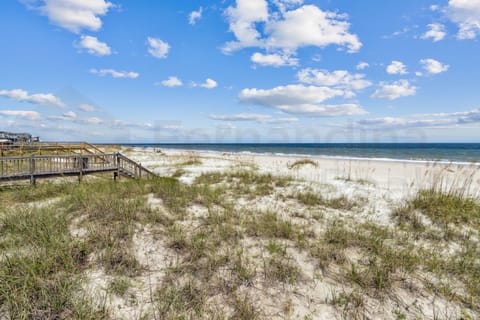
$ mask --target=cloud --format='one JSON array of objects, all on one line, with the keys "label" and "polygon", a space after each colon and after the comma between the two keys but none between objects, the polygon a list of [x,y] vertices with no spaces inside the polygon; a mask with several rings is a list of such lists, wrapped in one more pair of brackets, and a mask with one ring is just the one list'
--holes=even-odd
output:
[{"label": "cloud", "polygon": [[102,69],[98,70],[96,69],[92,69],[91,68],[90,73],[99,75],[100,76],[104,76],[109,75],[113,77],[114,78],[126,78],[135,79],[139,77],[139,73],[135,72],[119,71],[117,71],[113,69]]},{"label": "cloud", "polygon": [[294,51],[300,47],[309,46],[325,47],[331,45],[337,45],[341,47],[347,47],[349,52],[358,52],[362,45],[357,36],[348,32],[350,24],[344,20],[344,15],[332,12],[326,12],[313,5],[305,5],[295,10],[284,12],[284,20],[273,20],[266,25],[265,29],[268,36],[266,40],[266,46],[272,48],[279,48],[290,51]]},{"label": "cloud", "polygon": [[423,59],[419,61],[423,66],[424,70],[429,74],[438,74],[444,72],[445,72],[449,69],[449,65],[442,64],[442,63],[436,60],[432,59]]},{"label": "cloud", "polygon": [[376,90],[376,92],[370,97],[378,99],[385,99],[394,100],[403,97],[415,95],[417,88],[411,85],[408,80],[401,80],[391,83],[380,82],[380,88]]},{"label": "cloud", "polygon": [[261,34],[256,29],[255,23],[267,21],[269,16],[268,11],[268,5],[266,0],[236,0],[236,7],[230,7],[225,11],[229,24],[229,29],[236,37],[237,41],[228,42],[223,49],[224,53],[229,53],[235,50],[247,47],[251,47],[262,46],[262,41],[260,40]]},{"label": "cloud", "polygon": [[39,120],[41,117],[39,113],[35,111],[14,110],[13,110],[0,110],[0,115],[2,116],[13,117],[17,117],[25,119],[34,121],[35,120]]},{"label": "cloud", "polygon": [[[284,53],[294,53],[298,48],[310,46],[323,47],[334,45],[347,48],[348,52],[357,52],[362,45],[357,36],[349,32],[350,24],[345,21],[345,15],[334,12],[323,11],[315,5],[305,5],[292,10],[286,10],[293,6],[302,4],[304,1],[275,1],[281,11],[269,14],[267,0],[236,0],[236,7],[230,7],[225,11],[229,25],[229,30],[234,34],[236,41],[227,42],[223,49],[224,53],[230,53],[236,50],[249,47],[256,47],[282,51]],[[262,31],[256,28],[261,22],[264,27]]]},{"label": "cloud", "polygon": [[446,9],[448,17],[455,23],[458,25],[459,29],[457,36],[458,39],[473,39],[477,37],[480,32],[480,0],[449,0],[448,5]]},{"label": "cloud", "polygon": [[202,17],[203,8],[201,7],[196,11],[192,11],[189,16],[189,24],[191,25],[195,25],[197,21],[201,19]]},{"label": "cloud", "polygon": [[195,86],[199,86],[203,88],[210,89],[216,88],[218,85],[216,81],[212,79],[208,78],[204,83],[200,84],[195,84]]},{"label": "cloud", "polygon": [[272,2],[275,4],[282,13],[286,11],[286,10],[296,6],[300,5],[304,3],[304,0],[273,0]]},{"label": "cloud", "polygon": [[364,79],[365,75],[361,74],[351,74],[347,71],[343,70],[339,70],[331,72],[325,70],[321,70],[309,68],[302,70],[298,72],[297,76],[300,82],[308,84],[312,84],[320,86],[330,86],[355,90],[360,90],[368,87],[373,84],[369,81]]},{"label": "cloud", "polygon": [[437,23],[428,24],[429,30],[420,37],[423,39],[432,39],[434,43],[442,40],[445,38],[446,34],[444,25]]},{"label": "cloud", "polygon": [[274,118],[270,115],[261,114],[257,114],[239,113],[241,114],[225,115],[226,114],[219,115],[213,114],[208,117],[213,120],[228,121],[254,121],[260,123],[272,124],[285,123],[290,123],[298,121],[298,118]]},{"label": "cloud", "polygon": [[81,119],[77,119],[77,114],[73,111],[69,111],[59,116],[51,116],[47,117],[48,120],[59,121],[57,120],[64,121],[77,121],[77,120],[81,121]]},{"label": "cloud", "polygon": [[161,80],[161,85],[165,86],[166,87],[178,87],[183,85],[182,81],[178,78],[174,76],[172,76],[167,79],[162,81]]},{"label": "cloud", "polygon": [[389,74],[398,74],[403,75],[408,73],[405,64],[404,64],[400,61],[392,61],[392,63],[391,64],[387,66],[386,71]]},{"label": "cloud", "polygon": [[222,130],[232,130],[238,128],[232,123],[226,122],[224,123],[216,124],[215,127]]},{"label": "cloud", "polygon": [[242,114],[226,115],[217,115],[215,114],[209,115],[209,118],[213,120],[230,121],[261,121],[269,119],[273,118],[272,117],[271,115],[259,114],[254,114],[240,113]]},{"label": "cloud", "polygon": [[346,93],[342,90],[334,89],[326,87],[308,86],[302,85],[295,85],[279,86],[268,90],[252,88],[253,89],[243,89],[240,94],[240,101],[264,106],[273,107],[281,105],[295,105],[320,103],[326,100],[336,97],[342,96]]},{"label": "cloud", "polygon": [[290,56],[283,54],[264,54],[257,52],[251,56],[251,61],[259,65],[264,66],[271,66],[275,67],[288,66],[297,66],[298,64],[298,59],[290,57]]},{"label": "cloud", "polygon": [[94,112],[98,110],[93,106],[88,104],[81,104],[78,106],[78,110],[79,109],[85,112]]},{"label": "cloud", "polygon": [[433,114],[416,115],[404,117],[390,117],[367,119],[360,120],[355,122],[353,126],[369,129],[381,130],[413,128],[422,127],[454,127],[460,125],[472,123],[480,123],[480,109],[475,109],[470,111],[449,113]]},{"label": "cloud", "polygon": [[77,114],[73,111],[69,111],[65,113],[64,112],[63,116],[69,118],[77,118]]},{"label": "cloud", "polygon": [[454,124],[457,122],[447,119],[411,119],[405,118],[387,117],[382,118],[368,119],[357,121],[356,125],[363,127],[368,127],[373,128],[378,130],[393,129],[397,129],[417,127],[430,127],[450,125]]},{"label": "cloud", "polygon": [[151,37],[148,37],[147,42],[149,47],[148,50],[149,54],[156,58],[161,59],[162,59],[166,58],[168,54],[171,47],[168,43],[160,39]]},{"label": "cloud", "polygon": [[0,90],[0,97],[4,97],[12,99],[21,102],[27,102],[35,104],[56,106],[61,108],[65,108],[67,106],[59,98],[50,93],[44,94],[34,94],[30,95],[27,91],[20,89],[15,89],[13,90]]},{"label": "cloud", "polygon": [[84,28],[92,31],[98,31],[102,26],[101,16],[104,16],[113,5],[112,3],[102,0],[22,0],[30,9],[38,10],[43,15],[47,16],[51,23],[75,33],[80,33]]},{"label": "cloud", "polygon": [[105,43],[100,41],[95,37],[82,35],[81,38],[80,42],[78,43],[78,47],[86,49],[89,54],[101,56],[107,56],[112,54],[111,48]]},{"label": "cloud", "polygon": [[361,62],[357,64],[356,69],[359,70],[363,70],[369,67],[370,65],[366,62]]},{"label": "cloud", "polygon": [[84,124],[97,125],[104,124],[105,122],[104,120],[97,117],[88,117],[90,118],[80,119],[81,118],[75,119],[69,119],[77,123]]},{"label": "cloud", "polygon": [[303,104],[299,105],[284,105],[276,107],[281,111],[292,114],[308,116],[313,117],[332,117],[347,116],[362,115],[368,113],[362,108],[357,104],[350,104],[328,105],[322,105]]},{"label": "cloud", "polygon": [[239,96],[240,102],[270,107],[282,111],[286,113],[304,115],[316,117],[321,117],[364,114],[365,112],[361,107],[355,104],[327,105],[320,105],[326,100],[347,95],[347,91],[327,87],[307,86],[301,84],[295,85],[280,86],[267,90],[253,88],[242,90]]}]

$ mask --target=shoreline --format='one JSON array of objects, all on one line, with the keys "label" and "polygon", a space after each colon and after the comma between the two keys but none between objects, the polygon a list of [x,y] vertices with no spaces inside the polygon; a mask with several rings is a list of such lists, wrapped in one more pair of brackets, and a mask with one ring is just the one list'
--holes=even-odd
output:
[{"label": "shoreline", "polygon": [[[156,173],[165,176],[172,176],[180,173],[171,169],[172,165],[183,172],[179,179],[183,182],[189,184],[193,183],[197,177],[204,173],[223,172],[237,168],[247,164],[257,168],[260,173],[272,174],[274,176],[292,176],[297,179],[314,183],[338,185],[341,189],[347,187],[340,180],[353,181],[372,182],[380,193],[393,199],[400,199],[422,189],[434,187],[454,186],[463,189],[465,185],[469,185],[465,192],[475,197],[480,195],[480,172],[478,165],[421,161],[385,161],[370,159],[329,158],[314,156],[310,157],[291,155],[280,155],[245,153],[188,150],[180,149],[129,147],[130,151],[125,150],[132,158],[145,165],[151,166]],[[307,158],[315,163],[292,167],[297,162]]]},{"label": "shoreline", "polygon": [[470,167],[480,167],[480,162],[468,161],[457,161],[445,159],[438,160],[420,159],[381,158],[358,157],[350,156],[319,155],[311,154],[289,153],[281,153],[241,151],[223,151],[203,149],[188,149],[165,147],[145,146],[119,145],[123,148],[130,148],[144,150],[155,150],[159,149],[171,152],[185,153],[189,153],[193,152],[201,154],[209,154],[222,156],[226,155],[271,157],[288,158],[296,159],[303,158],[307,158],[315,160],[327,160],[350,161],[370,162],[389,163],[411,164],[432,165],[453,165]]}]

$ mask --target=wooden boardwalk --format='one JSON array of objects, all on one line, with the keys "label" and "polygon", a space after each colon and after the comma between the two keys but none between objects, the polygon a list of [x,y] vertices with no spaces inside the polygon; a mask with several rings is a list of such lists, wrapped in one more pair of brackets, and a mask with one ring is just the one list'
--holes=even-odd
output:
[{"label": "wooden boardwalk", "polygon": [[0,181],[30,180],[31,184],[35,184],[36,179],[67,176],[78,176],[80,181],[84,175],[99,173],[113,172],[114,178],[122,176],[133,178],[151,178],[156,176],[155,174],[140,164],[130,159],[119,153],[72,155],[43,155],[11,157],[0,157]]},{"label": "wooden boardwalk", "polygon": [[17,155],[22,155],[25,153],[30,153],[43,154],[41,153],[54,154],[60,153],[69,154],[103,154],[104,152],[94,145],[90,144],[86,142],[74,143],[67,143],[45,142],[34,142],[30,143],[21,143],[10,145],[6,145],[0,144],[0,156],[4,156],[4,153],[13,152]]}]

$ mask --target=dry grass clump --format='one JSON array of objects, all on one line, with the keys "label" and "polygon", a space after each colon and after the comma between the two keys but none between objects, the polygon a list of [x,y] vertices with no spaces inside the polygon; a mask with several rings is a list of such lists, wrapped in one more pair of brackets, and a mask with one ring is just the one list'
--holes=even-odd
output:
[{"label": "dry grass clump", "polygon": [[189,279],[182,283],[175,281],[169,283],[165,283],[156,291],[154,300],[155,312],[155,316],[161,319],[182,319],[205,318],[205,300],[206,296],[201,285],[197,283],[194,279]]},{"label": "dry grass clump", "polygon": [[273,194],[276,188],[284,188],[290,184],[293,178],[288,177],[279,177],[268,174],[260,174],[252,170],[239,170],[225,173],[204,173],[195,180],[195,185],[214,185],[219,184],[223,190],[236,197],[240,195],[246,196],[253,198]]},{"label": "dry grass clump", "polygon": [[428,217],[433,223],[441,225],[447,225],[452,224],[456,226],[469,226],[478,230],[480,230],[480,203],[476,200],[472,198],[459,196],[456,194],[444,193],[433,190],[422,190],[409,202],[412,209],[417,210]]},{"label": "dry grass clump", "polygon": [[85,243],[73,239],[70,235],[68,227],[70,218],[67,213],[57,208],[46,208],[37,210],[25,209],[8,211],[0,217],[0,240],[2,251],[7,252],[0,260],[0,307],[0,318],[23,319],[63,319],[67,318],[82,319],[102,319],[107,317],[106,310],[96,304],[87,296],[81,293],[81,285],[82,281],[81,272],[86,268],[88,249]]},{"label": "dry grass clump", "polygon": [[334,209],[343,210],[351,210],[359,207],[363,204],[357,199],[351,199],[343,195],[335,197],[328,198],[323,196],[317,192],[309,191],[299,192],[295,194],[291,195],[291,197],[298,200],[302,204],[311,207],[320,206]]},{"label": "dry grass clump", "polygon": [[301,167],[306,165],[310,165],[314,167],[318,167],[318,163],[310,159],[300,159],[302,160],[298,160],[293,163],[288,165],[288,168],[291,169],[297,169]]},{"label": "dry grass clump", "polygon": [[[336,222],[329,224],[320,239],[310,249],[311,255],[317,259],[318,266],[325,271],[333,264],[343,267],[343,275],[349,283],[354,284],[365,290],[374,294],[376,290],[386,290],[391,288],[394,282],[402,279],[400,273],[407,274],[414,273],[420,264],[419,258],[415,253],[415,246],[404,243],[399,235],[387,228],[368,223],[359,225],[352,229],[342,223]],[[347,249],[358,251],[363,258],[356,261],[349,258],[346,254]]]},{"label": "dry grass clump", "polygon": [[[413,233],[417,239],[421,239],[428,244],[420,250],[425,270],[434,274],[440,279],[448,279],[447,283],[440,281],[430,284],[434,290],[449,295],[451,299],[459,301],[469,308],[480,310],[480,259],[480,247],[478,240],[480,233],[480,204],[477,200],[467,196],[464,192],[456,192],[451,190],[447,192],[431,188],[427,190],[421,190],[415,196],[393,211],[393,216],[402,230]],[[444,252],[446,247],[454,247],[459,249],[449,253]],[[451,285],[457,287],[459,283],[463,288],[452,289]]]},{"label": "dry grass clump", "polygon": [[265,279],[272,281],[276,281],[287,284],[296,284],[300,279],[302,274],[300,266],[297,263],[287,252],[286,246],[280,245],[274,241],[267,244],[267,249],[269,253],[269,257],[264,260],[264,275]]},{"label": "dry grass clump", "polygon": [[9,186],[0,186],[0,202],[5,205],[22,204],[31,202],[36,201],[41,201],[47,199],[56,197],[70,193],[74,188],[75,185],[71,183],[62,183],[47,182],[43,183],[39,183],[34,189],[29,185],[20,186],[22,185],[7,187]]}]

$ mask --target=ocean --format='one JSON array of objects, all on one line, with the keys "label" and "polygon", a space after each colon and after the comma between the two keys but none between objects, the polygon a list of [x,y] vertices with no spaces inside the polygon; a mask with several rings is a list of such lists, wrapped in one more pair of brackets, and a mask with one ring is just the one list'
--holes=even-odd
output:
[{"label": "ocean", "polygon": [[127,144],[124,146],[163,148],[205,151],[216,152],[223,152],[280,155],[313,156],[354,159],[363,158],[368,159],[383,160],[434,161],[468,163],[480,163],[480,143],[295,143],[284,144],[278,143],[273,143],[269,144],[265,143],[259,144],[240,143],[236,144]]},{"label": "ocean", "polygon": [[124,146],[151,148],[161,148],[217,152],[224,152],[279,155],[306,156],[313,156],[331,158],[363,159],[417,161],[432,161],[470,163],[480,163],[480,143],[290,143],[286,144],[278,143],[237,143],[203,144],[199,143],[183,144],[170,144],[137,143],[133,144],[124,144]]}]

